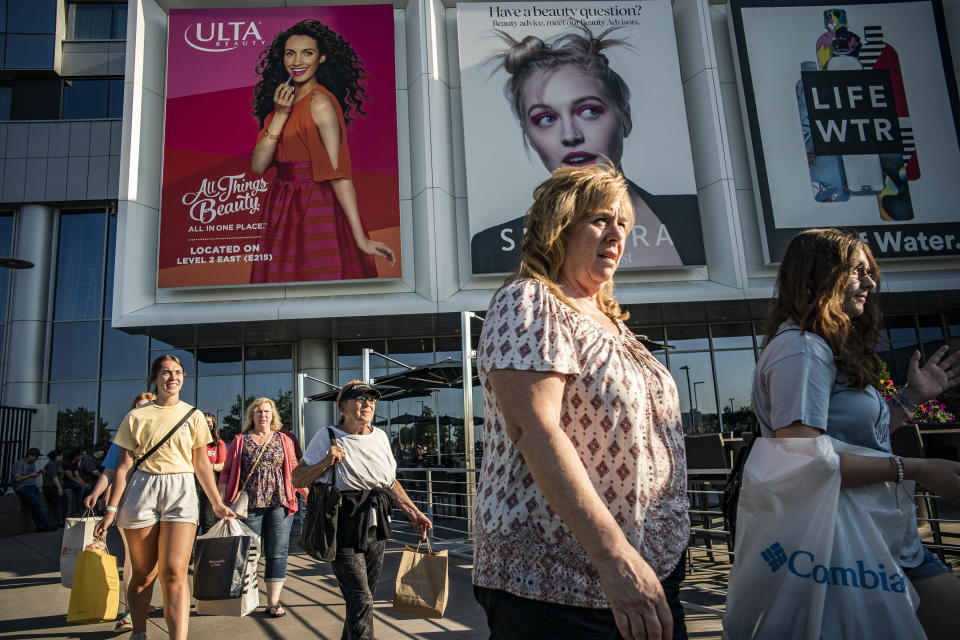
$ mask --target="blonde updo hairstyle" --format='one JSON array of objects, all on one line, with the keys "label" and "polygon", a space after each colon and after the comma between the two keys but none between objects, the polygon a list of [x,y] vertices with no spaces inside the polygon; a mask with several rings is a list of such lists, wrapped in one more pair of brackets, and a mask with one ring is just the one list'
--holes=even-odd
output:
[{"label": "blonde updo hairstyle", "polygon": [[258,408],[264,404],[270,404],[272,411],[272,419],[270,427],[272,431],[279,431],[283,426],[275,403],[271,398],[262,397],[254,400],[247,406],[244,417],[243,426],[243,431],[246,432],[252,431],[254,427],[254,413]]},{"label": "blonde updo hairstyle", "polygon": [[597,78],[603,87],[617,116],[621,136],[626,138],[632,129],[629,88],[621,76],[610,68],[608,57],[602,52],[612,46],[623,45],[628,46],[624,40],[607,38],[617,27],[609,28],[596,37],[585,25],[577,25],[578,32],[565,34],[547,42],[535,36],[529,35],[520,40],[501,30],[494,31],[508,48],[492,56],[489,60],[497,60],[510,76],[504,88],[505,96],[521,125],[525,144],[529,144],[522,102],[522,89],[525,82],[534,74],[552,70],[564,65],[576,65],[588,75]]},{"label": "blonde updo hairstyle", "polygon": [[[560,291],[559,280],[561,269],[566,259],[566,239],[569,229],[577,223],[603,210],[619,205],[627,218],[628,228],[634,224],[634,211],[626,180],[620,171],[609,162],[602,162],[594,165],[579,167],[562,167],[555,170],[550,178],[534,189],[534,200],[524,220],[525,233],[521,245],[521,259],[517,270],[506,280],[505,285],[525,277],[539,280],[555,295],[576,311],[576,306]],[[613,295],[613,280],[603,284],[597,295],[597,307],[611,319],[627,320],[629,313],[623,312]]]}]

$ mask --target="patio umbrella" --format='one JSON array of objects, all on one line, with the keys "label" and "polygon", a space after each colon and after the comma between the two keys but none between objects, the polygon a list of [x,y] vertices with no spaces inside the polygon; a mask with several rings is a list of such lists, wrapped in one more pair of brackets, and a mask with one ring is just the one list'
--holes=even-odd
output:
[{"label": "patio umbrella", "polygon": [[[421,416],[413,416],[415,415],[405,413],[389,419],[389,424],[413,424],[421,422],[421,421],[433,423],[433,418],[424,418]],[[376,426],[384,426],[388,424],[387,420],[381,420],[373,423]]]},{"label": "patio umbrella", "polygon": [[[463,364],[460,360],[447,359],[440,362],[404,371],[384,375],[376,378],[374,383],[405,388],[409,390],[423,390],[435,388],[460,388],[463,384]],[[478,375],[474,368],[473,377],[473,382],[477,383]]]},{"label": "patio umbrella", "polygon": [[[464,426],[464,418],[448,416],[441,416],[439,420],[442,426]],[[483,418],[475,415],[474,420],[474,426],[483,426]]]},{"label": "patio umbrella", "polygon": [[[397,400],[416,397],[428,397],[432,392],[432,390],[419,388],[407,388],[389,385],[380,385],[374,384],[374,388],[381,392],[382,395],[381,400]],[[307,397],[308,401],[335,401],[340,390],[334,390],[313,395]]]}]

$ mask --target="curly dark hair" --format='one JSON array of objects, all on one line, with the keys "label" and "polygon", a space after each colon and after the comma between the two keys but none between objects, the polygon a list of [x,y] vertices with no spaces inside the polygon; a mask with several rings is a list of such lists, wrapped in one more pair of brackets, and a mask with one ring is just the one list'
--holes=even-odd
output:
[{"label": "curly dark hair", "polygon": [[288,79],[284,63],[285,43],[290,36],[303,35],[313,38],[317,43],[319,56],[325,55],[326,59],[316,72],[316,80],[336,97],[347,124],[355,118],[354,114],[365,115],[362,106],[367,97],[361,82],[365,79],[366,73],[362,62],[351,45],[329,27],[314,19],[307,19],[295,24],[285,31],[276,34],[270,46],[261,53],[255,71],[261,77],[255,88],[253,103],[253,114],[261,128],[267,115],[274,109],[273,97],[276,87]]}]

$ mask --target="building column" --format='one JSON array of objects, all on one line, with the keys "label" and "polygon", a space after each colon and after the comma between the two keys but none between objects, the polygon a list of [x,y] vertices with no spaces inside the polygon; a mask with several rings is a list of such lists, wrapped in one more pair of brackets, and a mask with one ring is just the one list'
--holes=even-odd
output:
[{"label": "building column", "polygon": [[43,393],[44,377],[45,347],[48,325],[48,305],[52,266],[54,208],[43,205],[29,204],[20,207],[17,214],[13,257],[27,260],[36,265],[31,269],[17,270],[12,273],[9,319],[6,340],[6,357],[3,375],[3,402],[8,405],[23,406],[40,404],[46,400]]},{"label": "building column", "polygon": [[[313,378],[336,384],[334,377],[333,354],[333,341],[329,339],[304,339],[297,342],[297,352],[298,374],[305,374]],[[304,406],[302,444],[304,450],[316,432],[334,423],[334,402],[310,402]],[[304,397],[333,390],[335,388],[307,378],[304,382]]]}]

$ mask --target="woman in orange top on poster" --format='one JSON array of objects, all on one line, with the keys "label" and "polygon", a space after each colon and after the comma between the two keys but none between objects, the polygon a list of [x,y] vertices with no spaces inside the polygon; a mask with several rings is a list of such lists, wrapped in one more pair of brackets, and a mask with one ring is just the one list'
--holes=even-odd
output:
[{"label": "woman in orange top on poster", "polygon": [[376,278],[375,255],[394,265],[396,259],[393,249],[368,237],[360,217],[345,130],[347,124],[361,111],[366,95],[360,84],[366,73],[354,49],[342,37],[317,20],[307,19],[278,34],[260,57],[257,69],[260,79],[255,89],[254,115],[262,125],[252,157],[252,171],[262,175],[273,165],[278,169],[265,197],[261,222],[266,223],[262,251],[272,256],[270,261],[253,263],[252,283],[313,281]]}]

